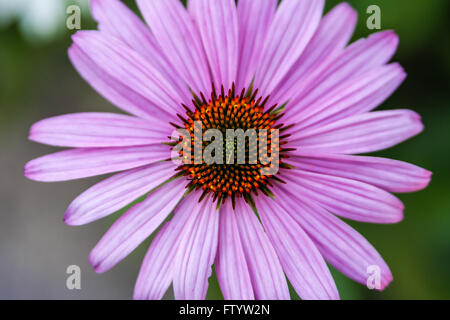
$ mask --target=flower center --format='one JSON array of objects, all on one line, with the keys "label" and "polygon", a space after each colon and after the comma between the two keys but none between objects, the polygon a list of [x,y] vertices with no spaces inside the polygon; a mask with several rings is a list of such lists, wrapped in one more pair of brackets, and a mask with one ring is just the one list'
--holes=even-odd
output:
[{"label": "flower center", "polygon": [[277,122],[283,117],[282,110],[275,105],[265,110],[268,98],[257,98],[258,91],[242,90],[241,95],[236,95],[234,83],[232,89],[225,93],[223,87],[219,96],[213,87],[209,101],[201,92],[200,97],[194,95],[193,101],[194,111],[184,105],[186,116],[178,115],[183,125],[172,124],[181,135],[176,142],[171,144],[180,157],[181,163],[177,169],[177,176],[186,176],[190,181],[187,187],[189,191],[203,189],[202,199],[209,193],[213,194],[214,201],[218,201],[218,206],[230,196],[234,204],[236,197],[243,197],[248,203],[253,204],[252,193],[257,195],[259,191],[268,196],[272,196],[270,189],[274,181],[284,182],[276,176],[280,168],[290,168],[283,160],[291,149],[283,148],[289,135],[282,134],[289,128]]}]

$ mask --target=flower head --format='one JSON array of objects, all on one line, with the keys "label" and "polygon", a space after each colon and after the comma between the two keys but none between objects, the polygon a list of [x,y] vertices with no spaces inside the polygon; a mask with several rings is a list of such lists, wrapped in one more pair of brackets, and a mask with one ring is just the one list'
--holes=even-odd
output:
[{"label": "flower head", "polygon": [[[432,173],[408,163],[375,157],[352,155],[373,152],[393,146],[421,132],[423,128],[419,115],[410,110],[372,111],[392,94],[406,77],[398,63],[388,64],[397,47],[398,37],[391,31],[380,32],[348,45],[356,23],[356,13],[347,3],[340,4],[322,18],[323,0],[265,0],[222,0],[189,0],[187,9],[177,0],[136,0],[147,25],[118,0],[91,0],[92,13],[99,23],[99,31],[81,31],[74,35],[69,55],[76,69],[106,99],[130,115],[106,113],[83,113],[60,116],[38,122],[31,128],[30,139],[44,144],[73,148],[30,161],[25,168],[26,177],[40,181],[61,181],[119,172],[93,186],[76,198],[68,208],[64,219],[68,225],[82,225],[109,215],[143,197],[119,218],[91,252],[90,261],[98,273],[111,269],[161,226],[153,240],[143,262],[134,293],[135,299],[160,299],[172,282],[177,299],[205,299],[213,263],[225,299],[290,299],[285,275],[302,299],[338,299],[339,295],[325,261],[355,281],[367,284],[369,268],[375,266],[380,273],[376,289],[383,290],[393,278],[388,266],[370,243],[338,217],[373,223],[397,223],[403,218],[403,203],[390,193],[417,191],[427,186]],[[178,162],[170,161],[173,153],[179,156]],[[174,130],[185,133],[174,138]],[[240,141],[235,132],[244,134]]]}]

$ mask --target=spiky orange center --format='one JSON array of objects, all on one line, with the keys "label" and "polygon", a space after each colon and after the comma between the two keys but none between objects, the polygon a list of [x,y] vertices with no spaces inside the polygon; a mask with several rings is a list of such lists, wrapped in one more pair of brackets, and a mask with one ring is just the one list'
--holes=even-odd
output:
[{"label": "spiky orange center", "polygon": [[[282,116],[276,104],[267,110],[264,110],[268,99],[257,98],[257,90],[253,93],[243,90],[240,95],[236,95],[234,87],[225,94],[223,87],[219,96],[213,88],[209,101],[201,94],[192,101],[195,110],[183,105],[186,110],[186,116],[177,115],[184,125],[172,124],[177,128],[183,128],[190,134],[189,146],[185,146],[184,152],[180,151],[179,156],[186,161],[177,168],[178,175],[186,176],[190,181],[188,190],[204,189],[203,197],[209,193],[213,194],[214,200],[218,200],[218,205],[224,202],[227,197],[231,197],[234,203],[236,197],[243,197],[247,202],[252,202],[252,193],[256,194],[260,191],[267,195],[271,195],[270,187],[273,181],[283,182],[273,174],[262,174],[261,169],[270,167],[283,168],[289,168],[282,161],[290,150],[283,147],[288,136],[282,133],[288,128],[278,122]],[[223,164],[207,164],[195,153],[196,133],[199,129],[195,124],[201,123],[201,129],[203,133],[209,129],[218,129],[225,137],[228,129],[241,129],[246,132],[251,129],[252,134],[245,143],[245,164],[238,164],[237,158],[239,145],[235,139],[232,146],[227,145],[227,141],[223,139]],[[264,147],[268,162],[262,163],[259,157],[252,162],[250,158],[257,150],[250,143],[250,138],[255,138],[257,147]],[[230,159],[226,159],[228,148],[233,148],[234,160],[230,165]],[[207,147],[209,143],[201,143],[202,152]],[[263,136],[256,134],[264,129],[267,134]],[[273,130],[277,130],[280,135],[272,135]],[[188,159],[190,164],[185,164]],[[276,153],[279,157],[273,157]]]}]

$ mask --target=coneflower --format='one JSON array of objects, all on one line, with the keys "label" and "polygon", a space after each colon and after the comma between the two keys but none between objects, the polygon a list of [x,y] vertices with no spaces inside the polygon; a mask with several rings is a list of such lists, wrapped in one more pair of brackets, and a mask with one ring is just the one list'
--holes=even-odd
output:
[{"label": "coneflower", "polygon": [[[337,217],[372,223],[397,223],[403,218],[403,203],[390,193],[417,191],[427,186],[432,173],[408,163],[375,157],[355,156],[391,147],[421,132],[423,128],[419,115],[410,110],[372,111],[392,94],[406,77],[399,64],[388,64],[398,45],[398,37],[391,31],[380,32],[348,45],[356,23],[356,13],[347,3],[340,4],[322,18],[324,0],[260,0],[190,0],[186,9],[179,0],[137,0],[147,25],[118,0],[91,0],[92,14],[99,23],[99,31],[81,31],[74,35],[69,55],[76,69],[101,95],[130,115],[106,113],[83,113],[60,116],[40,121],[31,127],[30,140],[55,146],[73,148],[30,161],[25,168],[25,176],[40,181],[63,181],[119,172],[85,191],[71,203],[63,219],[70,225],[82,225],[107,216],[145,196],[144,200],[134,205],[119,218],[91,252],[90,260],[97,273],[111,269],[161,226],[153,240],[143,262],[134,293],[135,299],[160,299],[172,283],[176,299],[205,299],[213,263],[225,299],[290,299],[286,276],[301,299],[339,299],[339,294],[325,261],[355,281],[366,284],[368,267],[377,266],[380,271],[380,291],[392,281],[391,271],[376,250],[358,233]],[[229,140],[219,143],[213,154],[224,163],[207,163],[200,158],[207,142],[196,156],[193,145],[178,152],[185,161],[170,161],[175,148],[183,144],[173,138],[174,130],[185,131],[185,142],[196,142],[196,130],[205,133],[210,128],[226,135],[227,130],[264,130],[266,135],[254,137],[257,144],[239,144]],[[226,161],[227,151],[235,161],[239,152],[246,153],[244,164]],[[256,147],[271,161],[249,157]],[[265,175],[262,169],[277,168]]]}]

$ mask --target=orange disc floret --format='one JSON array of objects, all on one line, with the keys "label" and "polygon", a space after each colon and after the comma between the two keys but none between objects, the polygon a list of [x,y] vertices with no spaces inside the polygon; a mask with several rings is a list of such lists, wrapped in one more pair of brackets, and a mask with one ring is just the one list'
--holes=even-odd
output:
[{"label": "orange disc floret", "polygon": [[[274,181],[283,182],[276,175],[276,171],[270,172],[272,168],[290,168],[282,162],[291,149],[283,148],[289,135],[280,135],[288,128],[281,124],[277,124],[283,115],[280,108],[275,105],[265,111],[265,107],[269,97],[256,99],[258,91],[244,90],[236,96],[234,84],[226,95],[223,86],[219,95],[213,87],[210,99],[206,99],[202,92],[200,96],[194,95],[193,110],[184,104],[186,116],[178,115],[183,125],[171,124],[178,129],[184,129],[190,136],[186,139],[180,139],[177,143],[183,143],[183,150],[178,152],[183,163],[177,168],[178,176],[186,176],[190,181],[187,188],[191,190],[202,189],[205,195],[212,192],[214,200],[218,200],[219,206],[227,197],[231,197],[234,203],[236,197],[244,197],[249,203],[253,202],[252,193],[256,194],[260,191],[268,196],[272,195],[270,188]],[[204,143],[203,134],[210,129],[215,129],[226,137],[230,130],[240,130],[246,134],[242,144],[237,143],[235,138],[222,141],[222,156],[214,163],[206,163],[202,158],[203,153],[211,142]],[[244,152],[245,158],[237,158],[240,152]],[[194,152],[197,145],[202,152]],[[237,161],[245,159],[244,163]]]}]

